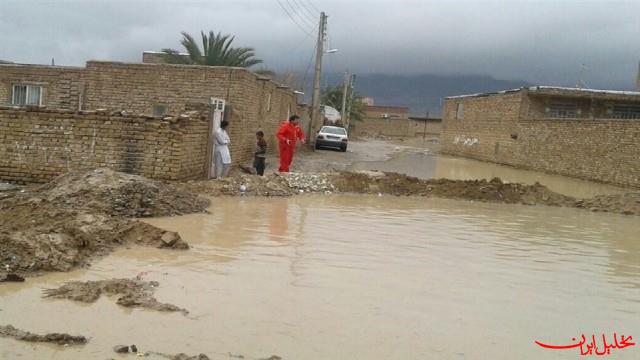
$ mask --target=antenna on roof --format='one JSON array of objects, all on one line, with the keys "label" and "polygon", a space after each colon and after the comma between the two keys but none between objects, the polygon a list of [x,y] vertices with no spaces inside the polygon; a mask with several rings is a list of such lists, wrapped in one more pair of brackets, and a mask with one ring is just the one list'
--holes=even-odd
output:
[{"label": "antenna on roof", "polygon": [[585,72],[587,68],[586,64],[582,63],[581,66],[579,80],[576,86],[576,88],[581,89],[587,87],[585,82],[584,79]]}]

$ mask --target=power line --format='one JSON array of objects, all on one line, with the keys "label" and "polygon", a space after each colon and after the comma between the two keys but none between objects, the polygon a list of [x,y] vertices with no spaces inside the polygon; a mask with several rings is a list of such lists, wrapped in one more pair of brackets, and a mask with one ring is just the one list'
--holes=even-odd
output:
[{"label": "power line", "polygon": [[285,0],[293,14],[298,16],[298,19],[302,20],[303,24],[304,23],[312,29],[314,28],[314,20],[309,20],[308,16],[305,14],[299,11],[300,7],[295,2],[295,0],[291,1],[292,0]]},{"label": "power line", "polygon": [[307,1],[315,11],[319,12],[318,13],[322,11],[318,9],[311,0],[307,0]]},{"label": "power line", "polygon": [[303,26],[295,20],[295,19],[283,5],[280,0],[276,0],[282,9],[291,20],[297,25],[299,29],[309,36],[313,37],[313,35]]},{"label": "power line", "polygon": [[[300,4],[302,9],[315,21],[316,21],[317,17],[320,14],[316,14],[308,8],[305,2],[301,0],[297,0],[297,4],[298,2]],[[296,0],[292,0],[295,2],[296,2]]]},{"label": "power line", "polygon": [[311,65],[316,52],[317,47],[317,43],[314,47],[313,51],[308,63],[304,74],[302,83],[303,89],[306,88],[306,79]]}]

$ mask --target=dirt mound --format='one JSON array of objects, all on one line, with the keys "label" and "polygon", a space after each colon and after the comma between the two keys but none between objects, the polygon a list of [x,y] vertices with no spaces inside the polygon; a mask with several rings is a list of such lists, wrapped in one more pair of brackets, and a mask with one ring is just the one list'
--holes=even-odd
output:
[{"label": "dirt mound", "polygon": [[581,200],[577,201],[576,206],[582,208],[588,209],[592,211],[612,212],[630,215],[640,215],[640,193],[635,192],[620,194],[597,196],[593,198]]},{"label": "dirt mound", "polygon": [[10,325],[0,326],[0,337],[7,337],[22,341],[31,342],[38,342],[53,343],[59,345],[77,345],[86,344],[88,341],[86,337],[82,336],[75,336],[59,333],[51,333],[43,335],[39,335],[18,329]]},{"label": "dirt mound", "polygon": [[388,194],[402,196],[421,196],[513,204],[559,206],[586,208],[591,210],[640,215],[640,193],[631,193],[619,195],[598,196],[592,199],[578,199],[553,192],[541,184],[528,185],[517,183],[505,183],[501,179],[481,180],[420,179],[402,174],[373,171],[365,171],[351,172],[346,171],[330,173],[301,173],[271,174],[263,177],[244,175],[215,180],[189,182],[183,185],[189,190],[213,196],[229,195],[289,196],[301,193],[327,193],[340,192],[374,194]]},{"label": "dirt mound", "polygon": [[117,279],[96,281],[78,282],[70,282],[57,289],[48,289],[44,290],[44,297],[51,298],[66,299],[79,302],[92,303],[99,299],[102,294],[113,296],[120,295],[116,303],[124,307],[139,307],[164,312],[181,312],[186,315],[188,311],[171,304],[162,303],[153,297],[154,289],[160,285],[154,281],[149,282],[137,279]]},{"label": "dirt mound", "polygon": [[338,190],[344,192],[367,193],[380,193],[396,195],[405,195],[428,196],[489,202],[497,202],[515,204],[568,206],[574,203],[575,199],[551,191],[547,188],[539,184],[531,185],[525,185],[517,183],[504,183],[499,178],[495,178],[490,181],[484,180],[464,180],[432,179],[424,180],[396,173],[354,172],[343,172],[332,176],[331,181]]},{"label": "dirt mound", "polygon": [[165,216],[204,211],[209,201],[175,186],[133,175],[124,174],[105,169],[100,169],[83,173],[71,173],[60,177],[45,185],[14,194],[0,202],[0,276],[5,272],[15,272],[21,274],[31,274],[43,271],[67,271],[87,264],[93,257],[107,254],[117,246],[127,243],[133,243],[161,248],[187,249],[188,245],[175,233],[162,230],[151,225],[124,218],[139,216]]},{"label": "dirt mound", "polygon": [[65,174],[42,186],[39,190],[43,199],[59,206],[89,209],[97,212],[114,216],[133,217],[155,217],[180,215],[206,211],[209,201],[192,193],[183,190],[171,184],[148,179],[141,176],[122,173],[104,168],[86,172],[73,172]]}]

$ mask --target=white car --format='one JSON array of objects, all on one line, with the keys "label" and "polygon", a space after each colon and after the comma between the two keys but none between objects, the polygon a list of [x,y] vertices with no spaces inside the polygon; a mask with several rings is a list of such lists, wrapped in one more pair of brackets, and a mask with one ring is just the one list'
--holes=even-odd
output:
[{"label": "white car", "polygon": [[346,129],[341,127],[331,126],[323,126],[320,130],[317,135],[315,144],[315,148],[318,149],[322,147],[326,147],[337,148],[346,153],[348,142],[348,135]]}]

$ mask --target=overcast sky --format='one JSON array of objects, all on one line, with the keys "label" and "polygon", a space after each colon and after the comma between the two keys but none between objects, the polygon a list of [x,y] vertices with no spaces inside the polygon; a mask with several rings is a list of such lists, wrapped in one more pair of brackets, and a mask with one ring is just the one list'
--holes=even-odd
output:
[{"label": "overcast sky", "polygon": [[[501,79],[521,79],[540,84],[574,84],[579,80],[582,64],[586,64],[584,79],[589,86],[604,88],[632,88],[640,58],[640,1],[530,1],[508,0],[501,1],[407,0],[380,1],[276,0],[171,1],[21,0],[0,0],[0,59],[26,63],[49,63],[53,57],[58,65],[81,65],[89,59],[107,59],[123,61],[140,61],[142,50],[158,50],[165,47],[179,48],[180,30],[198,34],[201,29],[236,34],[236,45],[255,47],[258,57],[265,59],[265,67],[281,70],[305,70],[311,58],[315,39],[302,31],[313,34],[311,12],[315,16],[318,8],[328,14],[329,46],[340,51],[325,56],[325,70],[342,71],[348,68],[357,73],[427,74],[486,74]],[[286,9],[299,25],[281,8]]]}]

